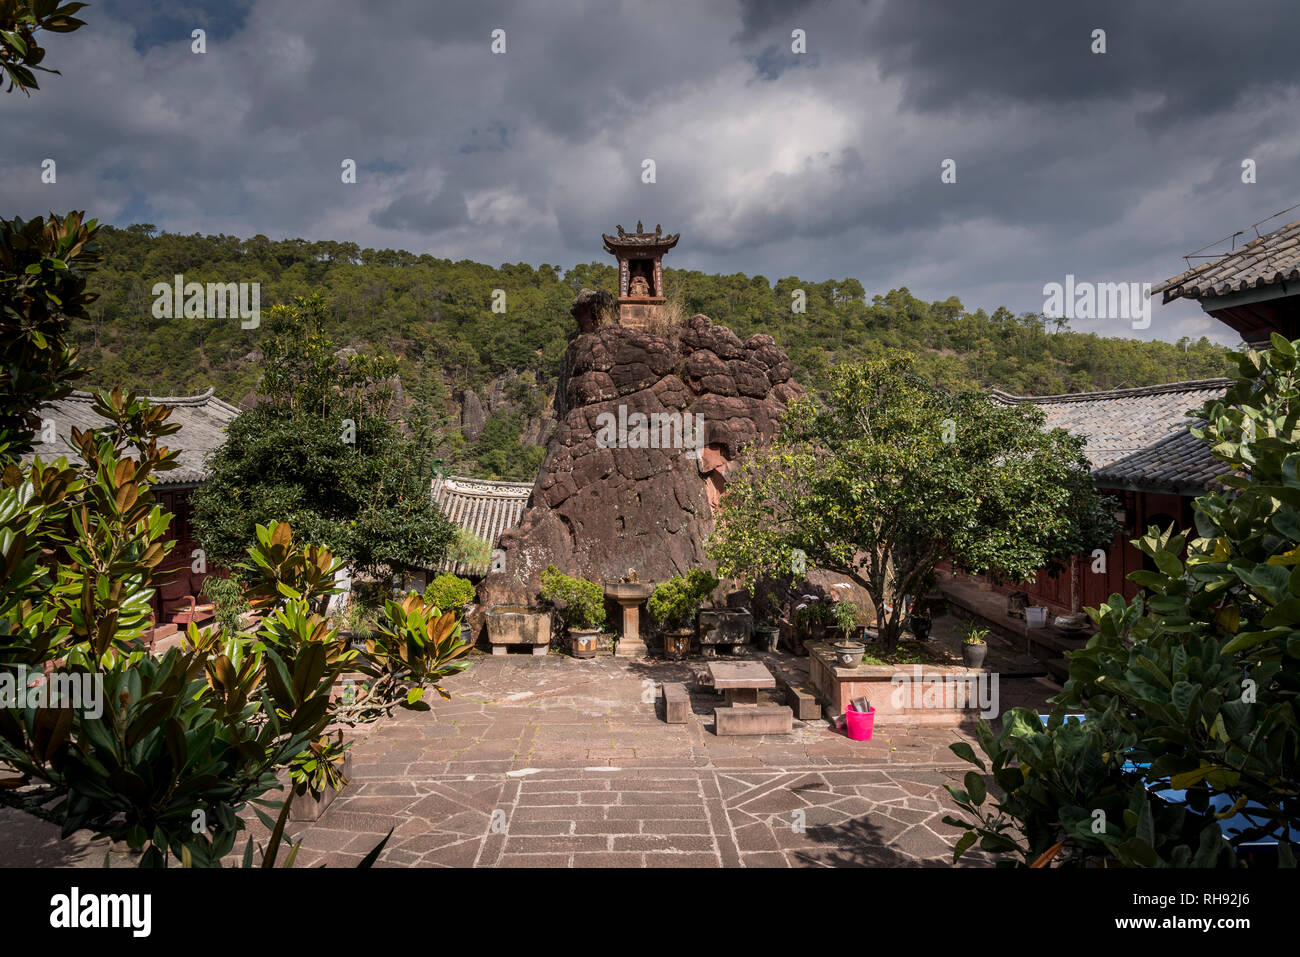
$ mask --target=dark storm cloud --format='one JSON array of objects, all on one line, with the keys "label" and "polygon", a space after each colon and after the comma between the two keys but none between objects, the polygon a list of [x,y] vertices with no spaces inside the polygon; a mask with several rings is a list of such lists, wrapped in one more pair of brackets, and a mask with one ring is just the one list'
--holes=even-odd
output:
[{"label": "dark storm cloud", "polygon": [[[116,1],[86,10],[86,30],[50,41],[49,61],[64,71],[31,99],[0,96],[0,209],[11,215],[79,207],[115,223],[141,215],[167,230],[334,239],[492,262],[605,262],[598,234],[640,219],[683,234],[670,266],[820,280],[857,275],[872,295],[903,284],[929,299],[958,295],[969,307],[1041,309],[1043,285],[1070,274],[1099,281],[1157,281],[1180,270],[1182,254],[1300,200],[1300,137],[1291,121],[1300,106],[1294,51],[1296,4],[1270,0],[1243,6],[1188,3],[798,2],[531,3],[513,0],[474,3],[253,0],[225,8],[205,0],[167,5]],[[1157,307],[1150,336],[1211,330],[1192,305]],[[50,156],[59,161],[58,185],[40,184],[40,162]],[[208,53],[190,53],[190,29],[208,29]],[[1107,54],[1090,53],[1092,29],[1106,29]],[[1258,163],[1258,184],[1241,183],[1241,161]],[[506,30],[507,53],[490,52],[494,29]],[[957,183],[939,181],[944,159],[956,161]],[[807,35],[807,53],[790,50],[795,28]],[[344,160],[357,164],[357,183],[340,180]],[[641,181],[644,160],[655,162],[656,182]]]},{"label": "dark storm cloud", "polygon": [[[1134,4],[1131,0],[1097,0],[1087,3],[1046,3],[1021,0],[984,0],[978,3],[873,3],[866,53],[878,59],[883,76],[903,79],[906,107],[926,111],[989,107],[999,101],[1067,105],[1148,94],[1158,99],[1147,116],[1159,124],[1201,119],[1250,104],[1249,99],[1297,84],[1296,38],[1300,12],[1294,0],[1255,0],[1229,5],[1215,0]],[[1106,30],[1106,56],[1091,53],[1093,29]]]},{"label": "dark storm cloud", "polygon": [[381,210],[371,214],[370,221],[376,225],[389,229],[407,230],[423,234],[429,234],[468,222],[468,212],[463,193],[445,186],[435,194],[408,194],[398,197]]}]

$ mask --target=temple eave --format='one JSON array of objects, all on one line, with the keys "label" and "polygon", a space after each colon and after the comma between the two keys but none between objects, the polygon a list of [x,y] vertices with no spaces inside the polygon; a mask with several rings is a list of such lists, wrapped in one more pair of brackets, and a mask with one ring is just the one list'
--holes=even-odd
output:
[{"label": "temple eave", "polygon": [[680,234],[662,235],[652,235],[644,237],[639,237],[631,235],[620,237],[602,234],[605,249],[613,255],[617,256],[622,252],[639,255],[656,252],[666,252],[674,247],[680,238]]}]

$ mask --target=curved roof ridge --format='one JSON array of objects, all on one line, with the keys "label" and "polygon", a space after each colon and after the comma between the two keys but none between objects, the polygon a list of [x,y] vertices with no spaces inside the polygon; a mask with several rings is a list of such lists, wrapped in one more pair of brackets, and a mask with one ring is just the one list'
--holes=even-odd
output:
[{"label": "curved roof ridge", "polygon": [[491,479],[483,479],[461,475],[448,475],[441,477],[444,482],[457,482],[489,487],[520,491],[525,490],[531,491],[535,482],[526,482],[506,481]]},{"label": "curved roof ridge", "polygon": [[1025,396],[1007,392],[996,388],[989,389],[990,394],[1004,401],[1033,403],[1083,401],[1171,393],[1226,389],[1235,380],[1219,377],[1209,379],[1189,380],[1155,385],[1088,392],[1033,396]]},{"label": "curved roof ridge", "polygon": [[[182,396],[157,396],[136,394],[152,403],[183,406],[203,404],[211,401],[219,403],[233,410],[238,411],[235,407],[215,396],[215,387],[210,386],[207,390],[192,395]],[[97,396],[95,392],[84,390],[74,390],[64,399],[55,401],[64,401],[71,399],[78,401],[91,401]]]}]

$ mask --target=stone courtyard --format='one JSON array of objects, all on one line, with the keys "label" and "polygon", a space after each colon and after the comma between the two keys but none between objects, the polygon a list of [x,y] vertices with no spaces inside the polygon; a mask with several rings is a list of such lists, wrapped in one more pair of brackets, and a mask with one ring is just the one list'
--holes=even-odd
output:
[{"label": "stone courtyard", "polygon": [[[701,663],[600,657],[584,661],[555,655],[474,656],[473,667],[445,682],[451,700],[434,699],[430,712],[398,712],[355,738],[350,784],[313,824],[291,824],[288,833],[304,842],[295,866],[352,867],[393,828],[378,866],[656,867],[950,866],[954,830],[941,820],[954,809],[942,785],[959,782],[968,767],[949,751],[950,742],[973,739],[969,728],[880,728],[871,742],[852,741],[824,720],[795,722],[792,734],[716,737],[712,712],[720,697],[693,684]],[[102,866],[106,847],[81,835],[59,842],[55,827],[5,809],[0,814],[6,865]],[[686,724],[666,725],[656,690],[662,681],[684,681],[691,690],[692,718]],[[1039,677],[1003,680],[1000,708],[1040,704],[1055,688]],[[756,654],[770,667],[798,679],[808,660],[783,654]],[[982,864],[979,853],[967,853],[962,865]],[[250,831],[262,841],[266,832],[254,819]]]}]

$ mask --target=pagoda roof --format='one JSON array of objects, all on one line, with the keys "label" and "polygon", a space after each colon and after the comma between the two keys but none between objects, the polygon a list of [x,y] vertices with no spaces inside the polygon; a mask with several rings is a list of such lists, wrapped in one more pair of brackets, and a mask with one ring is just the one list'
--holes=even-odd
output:
[{"label": "pagoda roof", "polygon": [[641,252],[653,250],[663,252],[675,247],[681,234],[663,234],[661,226],[657,224],[654,231],[649,233],[644,230],[642,223],[638,220],[636,233],[626,232],[621,225],[617,225],[617,235],[602,234],[605,249],[616,256],[620,250]]}]

